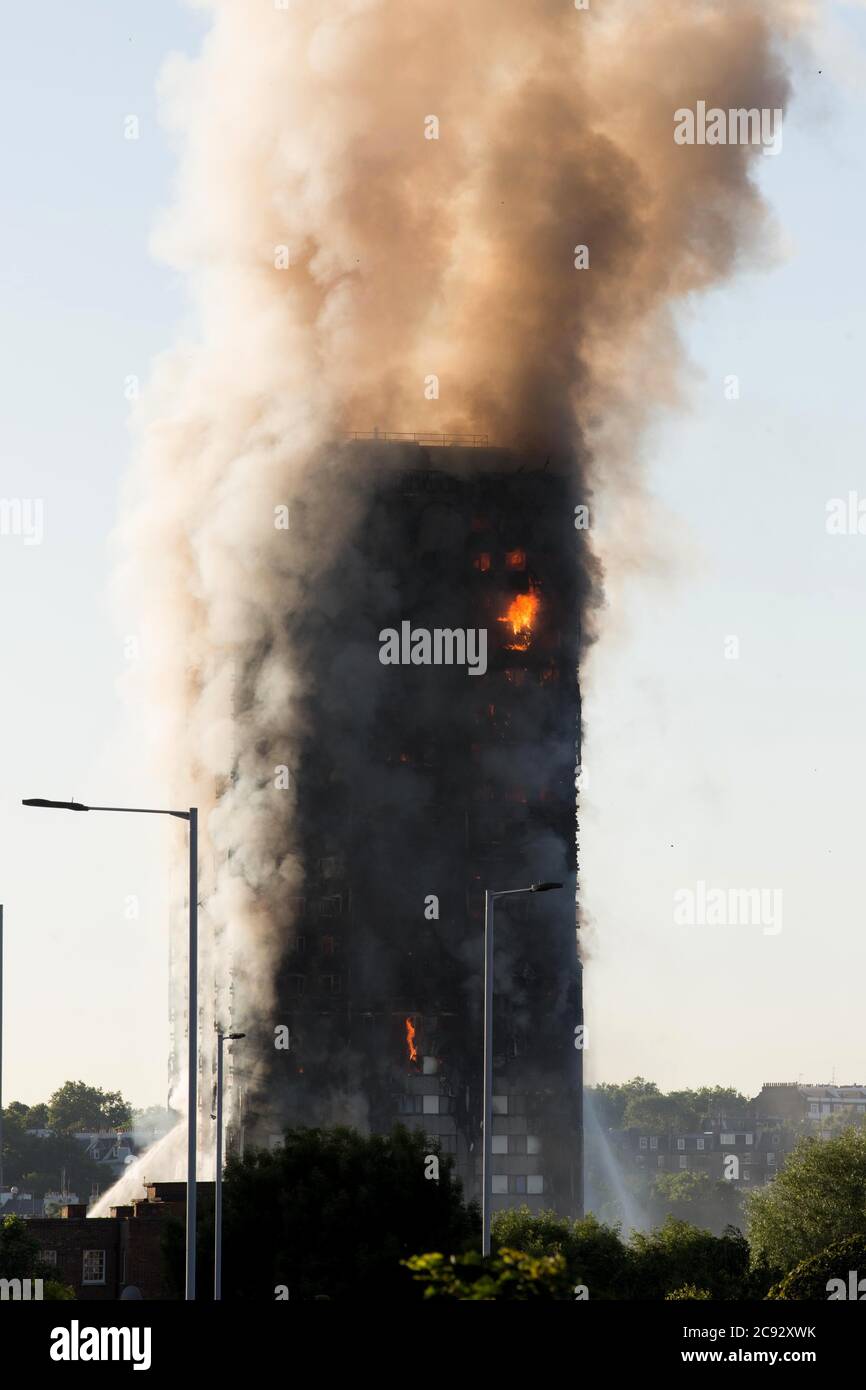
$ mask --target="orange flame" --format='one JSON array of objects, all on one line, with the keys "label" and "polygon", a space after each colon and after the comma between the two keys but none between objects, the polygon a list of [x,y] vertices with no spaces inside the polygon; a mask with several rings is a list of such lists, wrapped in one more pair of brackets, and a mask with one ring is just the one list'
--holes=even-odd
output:
[{"label": "orange flame", "polygon": [[414,1041],[416,1030],[410,1018],[406,1018],[405,1022],[406,1028],[406,1038],[409,1055],[409,1059],[413,1062],[417,1060],[417,1051]]},{"label": "orange flame", "polygon": [[506,649],[524,651],[528,649],[531,639],[533,626],[535,622],[540,604],[540,600],[534,586],[526,593],[517,595],[511,603],[505,616],[499,618],[498,622],[509,624],[515,637],[513,642],[506,643]]}]

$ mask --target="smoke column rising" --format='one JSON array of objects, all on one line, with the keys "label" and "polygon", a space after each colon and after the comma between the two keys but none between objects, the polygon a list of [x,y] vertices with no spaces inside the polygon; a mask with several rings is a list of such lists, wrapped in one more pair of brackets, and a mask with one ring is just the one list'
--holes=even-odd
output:
[{"label": "smoke column rising", "polygon": [[[614,3],[581,12],[564,0],[503,4],[501,0],[330,0],[277,7],[268,0],[204,0],[214,19],[199,60],[169,59],[160,82],[164,111],[180,145],[176,200],[156,233],[156,253],[187,276],[196,333],[158,361],[138,422],[140,445],[121,529],[121,590],[139,611],[145,674],[138,691],[175,804],[203,810],[203,1111],[210,1095],[211,1006],[224,1022],[229,960],[235,976],[235,1004],[266,1012],[274,963],[290,930],[285,905],[300,876],[287,790],[273,815],[274,764],[290,766],[306,672],[291,650],[281,614],[316,601],[315,576],[350,524],[350,499],[337,496],[315,554],[274,525],[275,508],[303,506],[308,481],[347,429],[484,432],[495,442],[571,458],[585,500],[601,487],[620,500],[632,562],[644,541],[634,520],[642,494],[633,458],[642,425],[657,406],[675,401],[681,361],[672,312],[689,295],[719,283],[755,251],[766,255],[767,224],[753,178],[761,147],[676,145],[673,112],[700,99],[722,107],[785,107],[788,87],[782,55],[795,7],[771,0],[673,0],[664,6]],[[600,565],[585,545],[582,632],[594,636],[601,596]],[[265,650],[252,705],[235,711],[235,674],[252,649]],[[575,269],[575,246],[589,248],[590,269]],[[439,397],[428,400],[424,383],[438,377]],[[182,999],[184,961],[177,956],[178,998]]]}]

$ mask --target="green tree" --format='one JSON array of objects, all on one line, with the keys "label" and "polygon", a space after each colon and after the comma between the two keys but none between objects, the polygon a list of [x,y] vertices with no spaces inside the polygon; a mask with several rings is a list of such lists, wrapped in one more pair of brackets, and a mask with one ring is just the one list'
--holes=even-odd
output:
[{"label": "green tree", "polygon": [[747,1204],[748,1233],[754,1254],[783,1271],[789,1271],[796,1265],[846,1237],[866,1235],[866,1131],[850,1128],[837,1137],[823,1140],[808,1137],[799,1142],[772,1183],[750,1195]]},{"label": "green tree", "polygon": [[720,1237],[670,1216],[660,1227],[649,1233],[633,1233],[630,1243],[632,1258],[632,1297],[640,1299],[658,1299],[686,1285],[709,1291],[713,1299],[740,1299],[763,1298],[771,1278],[764,1269],[751,1269],[749,1245],[740,1231],[729,1227]]},{"label": "green tree", "polygon": [[586,1087],[586,1105],[592,1108],[600,1128],[604,1131],[623,1128],[623,1120],[628,1103],[633,1099],[645,1096],[659,1096],[660,1092],[656,1084],[638,1076],[625,1083],[603,1083],[593,1087]]},{"label": "green tree", "polygon": [[404,1262],[418,1284],[423,1287],[425,1301],[430,1299],[459,1301],[564,1300],[574,1298],[563,1255],[533,1255],[503,1247],[485,1260],[477,1251],[448,1256],[437,1253],[414,1256]]},{"label": "green tree", "polygon": [[672,1092],[672,1096],[685,1098],[696,1111],[702,1123],[719,1117],[744,1115],[750,1108],[750,1101],[744,1094],[733,1088],[716,1086],[698,1088],[690,1091]]},{"label": "green tree", "polygon": [[586,1286],[592,1299],[608,1300],[626,1297],[630,1281],[630,1256],[617,1227],[603,1224],[592,1213],[581,1220],[570,1221],[550,1211],[535,1213],[524,1207],[496,1213],[492,1220],[491,1249],[516,1249],[533,1256],[562,1255],[565,1260],[570,1286],[581,1284]]},{"label": "green tree", "polygon": [[722,1180],[714,1180],[706,1173],[693,1170],[684,1170],[655,1176],[648,1198],[649,1209],[654,1221],[660,1222],[670,1216],[710,1230],[714,1235],[721,1235],[727,1226],[735,1226],[743,1222],[742,1196],[733,1183]]},{"label": "green tree", "polygon": [[[458,1253],[479,1238],[478,1212],[464,1203],[451,1158],[439,1154],[427,1135],[398,1126],[388,1135],[364,1136],[348,1128],[289,1130],[282,1145],[271,1151],[254,1151],[228,1161],[224,1183],[224,1297],[273,1299],[276,1286],[286,1286],[293,1301],[319,1298],[387,1301],[420,1298],[420,1290],[401,1262],[422,1251]],[[202,1234],[209,1244],[208,1223],[203,1221]]]},{"label": "green tree", "polygon": [[49,1127],[60,1133],[69,1133],[129,1128],[132,1118],[132,1108],[119,1091],[107,1092],[80,1081],[68,1081],[53,1093],[48,1103],[48,1113]]},{"label": "green tree", "polygon": [[[799,1263],[778,1283],[769,1290],[767,1298],[771,1300],[829,1300],[832,1293],[850,1298],[850,1274],[854,1272],[856,1285],[861,1277],[866,1277],[866,1237],[854,1236],[833,1243],[817,1254]],[[854,1291],[859,1302],[860,1293],[857,1287]],[[843,1287],[839,1288],[840,1279]]]},{"label": "green tree", "polygon": [[647,1094],[632,1096],[626,1105],[622,1127],[637,1129],[647,1133],[663,1133],[669,1130],[694,1131],[699,1127],[699,1117],[690,1104],[672,1096]]},{"label": "green tree", "polygon": [[80,1142],[70,1135],[53,1135],[44,1138],[28,1133],[28,1108],[13,1102],[4,1112],[4,1176],[7,1183],[16,1185],[37,1196],[43,1196],[47,1190],[59,1190],[64,1172],[68,1189],[86,1199],[93,1187],[106,1182],[106,1173],[87,1154]]}]

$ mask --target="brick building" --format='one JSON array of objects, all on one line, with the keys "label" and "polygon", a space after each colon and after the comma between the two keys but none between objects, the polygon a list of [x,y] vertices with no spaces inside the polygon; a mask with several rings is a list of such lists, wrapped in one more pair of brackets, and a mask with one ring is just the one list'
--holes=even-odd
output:
[{"label": "brick building", "polygon": [[699,1132],[672,1130],[655,1133],[632,1128],[611,1134],[624,1166],[632,1166],[650,1175],[682,1171],[703,1172],[714,1181],[726,1178],[746,1188],[765,1183],[775,1176],[792,1145],[792,1137],[782,1122],[761,1120],[745,1115],[711,1122],[705,1130]]},{"label": "brick building", "polygon": [[[77,1299],[85,1301],[118,1300],[126,1289],[136,1289],[145,1300],[174,1297],[166,1281],[163,1241],[168,1221],[174,1220],[185,1226],[185,1182],[166,1182],[146,1185],[146,1196],[128,1205],[111,1208],[109,1218],[87,1218],[85,1204],[64,1205],[61,1217],[27,1219],[28,1231],[38,1240],[44,1261],[55,1269],[59,1281],[73,1287]],[[199,1203],[213,1202],[213,1183],[198,1183]]]}]

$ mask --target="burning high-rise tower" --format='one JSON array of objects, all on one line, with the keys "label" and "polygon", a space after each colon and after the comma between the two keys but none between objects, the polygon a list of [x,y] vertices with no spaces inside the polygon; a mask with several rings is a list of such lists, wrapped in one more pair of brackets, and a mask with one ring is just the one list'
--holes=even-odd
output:
[{"label": "burning high-rise tower", "polygon": [[[292,526],[297,546],[313,546],[336,508],[347,508],[354,519],[318,580],[319,600],[285,612],[286,633],[305,686],[299,736],[283,782],[291,784],[298,880],[286,894],[284,947],[276,966],[277,999],[273,1017],[242,1021],[249,1037],[236,1064],[235,1140],[265,1142],[288,1124],[355,1122],[381,1133],[397,1122],[424,1129],[455,1161],[470,1193],[480,1170],[483,891],[551,877],[567,885],[559,897],[500,905],[495,977],[494,1198],[574,1211],[580,1206],[579,1061],[575,1032],[580,1016],[575,897],[575,769],[580,716],[577,678],[580,538],[574,527],[573,474],[550,458],[533,461],[499,449],[379,441],[337,448]],[[237,675],[238,714],[252,703],[267,648],[261,647]],[[280,815],[280,789],[273,789],[273,814]]]}]

